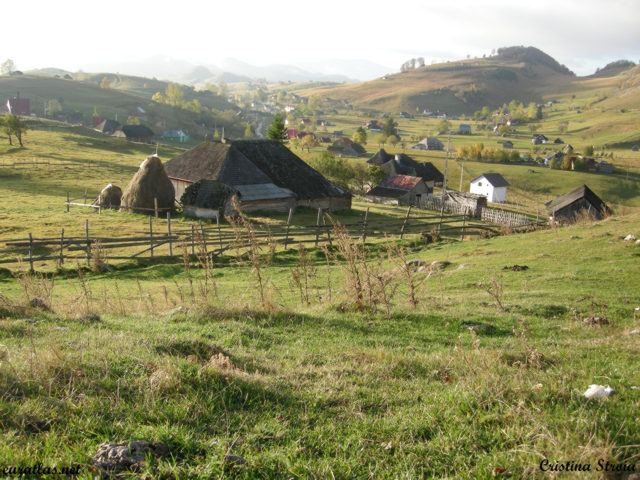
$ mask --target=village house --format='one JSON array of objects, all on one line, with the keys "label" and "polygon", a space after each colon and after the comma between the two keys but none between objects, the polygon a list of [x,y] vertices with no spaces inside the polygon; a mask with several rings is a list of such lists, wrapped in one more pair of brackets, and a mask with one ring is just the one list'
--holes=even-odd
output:
[{"label": "village house", "polygon": [[153,131],[147,127],[143,125],[123,125],[120,129],[116,131],[111,135],[120,138],[124,138],[129,141],[147,143],[152,143],[155,135]]},{"label": "village house", "polygon": [[104,119],[99,123],[95,126],[94,130],[107,135],[112,135],[116,131],[122,128],[122,126],[118,121],[108,119]]},{"label": "village house", "polygon": [[388,175],[382,183],[367,192],[366,197],[367,200],[375,203],[381,203],[403,205],[418,205],[422,197],[429,195],[429,189],[421,178],[407,175]]},{"label": "village house", "polygon": [[164,131],[161,138],[166,141],[171,142],[179,143],[183,143],[189,140],[190,138],[189,134],[180,129],[178,130]]},{"label": "village house", "polygon": [[417,144],[409,148],[416,150],[444,150],[444,145],[441,141],[436,138],[431,137],[427,137],[422,140]]},{"label": "village house", "polygon": [[188,186],[202,179],[219,181],[238,192],[241,206],[255,210],[276,211],[288,210],[291,206],[303,206],[335,210],[349,209],[351,205],[351,195],[326,179],[279,142],[268,140],[232,140],[224,139],[219,142],[204,142],[167,162],[164,167],[175,189],[176,199],[180,199]]},{"label": "village house", "polygon": [[611,212],[605,203],[590,189],[585,184],[571,191],[557,197],[545,205],[551,219],[557,221],[561,220],[570,221],[574,220],[578,215],[586,215],[595,219],[602,219]]},{"label": "village house", "polygon": [[498,173],[485,173],[480,176],[473,179],[470,183],[470,193],[472,193],[486,196],[489,202],[498,203],[502,203],[506,201],[508,182]]},{"label": "village house", "polygon": [[367,163],[378,166],[382,171],[388,175],[394,175],[396,174],[414,176],[422,178],[431,193],[435,185],[442,185],[444,179],[443,175],[432,163],[428,162],[421,163],[414,160],[407,155],[403,154],[390,155],[383,149],[381,149],[369,159]]},{"label": "village house", "polygon": [[460,124],[458,128],[458,134],[463,135],[470,135],[471,133],[471,126],[468,124]]},{"label": "village house", "polygon": [[31,112],[30,111],[30,103],[29,99],[19,98],[14,98],[12,99],[8,99],[2,110],[10,114],[21,116],[29,116]]}]

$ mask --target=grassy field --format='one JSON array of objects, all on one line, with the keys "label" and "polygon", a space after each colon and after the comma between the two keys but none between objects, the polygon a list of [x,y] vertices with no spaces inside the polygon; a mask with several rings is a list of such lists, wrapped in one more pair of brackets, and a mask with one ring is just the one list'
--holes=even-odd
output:
[{"label": "grassy field", "polygon": [[[174,265],[124,266],[106,274],[68,273],[56,279],[24,275],[0,277],[0,310],[1,454],[5,465],[79,466],[82,478],[91,478],[91,459],[103,441],[162,440],[169,448],[169,457],[147,461],[142,474],[150,478],[498,478],[604,478],[596,469],[599,461],[630,467],[639,461],[637,410],[640,406],[638,336],[630,332],[640,326],[633,312],[639,304],[637,260],[640,248],[619,238],[630,233],[640,237],[637,214],[569,227],[475,241],[401,244],[406,259],[399,262],[399,251],[369,244],[363,261],[355,264],[364,285],[375,278],[386,279],[370,289],[359,307],[347,250],[331,249],[328,268],[323,251],[287,252],[251,260],[220,259],[211,267]],[[591,471],[580,475],[540,471],[543,460],[593,465]],[[411,259],[442,265],[414,275],[414,303],[404,264]],[[616,394],[602,401],[588,400],[581,395],[592,383],[613,386]],[[37,295],[51,307],[50,312],[25,306]],[[247,464],[231,466],[226,455],[240,456]],[[525,271],[502,270],[514,264],[529,266]]]}]

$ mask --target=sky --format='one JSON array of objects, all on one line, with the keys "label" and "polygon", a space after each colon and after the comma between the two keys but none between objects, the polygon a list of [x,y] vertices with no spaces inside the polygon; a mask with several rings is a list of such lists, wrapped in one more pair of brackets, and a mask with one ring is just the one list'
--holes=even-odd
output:
[{"label": "sky", "polygon": [[388,67],[390,72],[399,71],[401,63],[415,57],[424,57],[427,64],[490,54],[496,48],[518,45],[537,47],[580,75],[589,75],[613,60],[624,59],[640,62],[640,0],[538,0],[527,2],[512,0],[456,0],[452,2],[424,0],[396,0],[389,2],[353,0],[323,0],[319,2],[286,2],[258,0],[213,1],[113,0],[106,2],[91,2],[84,0],[21,0],[19,10],[3,21],[3,38],[17,40],[3,43],[3,52],[20,70],[53,67],[74,71],[93,71],[102,64],[137,62],[156,55],[163,55],[195,64],[218,65],[226,58],[234,58],[253,65],[285,64],[290,65],[335,59],[366,60]]}]

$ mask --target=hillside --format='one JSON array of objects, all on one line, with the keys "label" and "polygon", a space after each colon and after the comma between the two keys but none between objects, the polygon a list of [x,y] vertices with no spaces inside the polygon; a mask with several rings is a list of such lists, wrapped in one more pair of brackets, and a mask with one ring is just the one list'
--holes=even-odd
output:
[{"label": "hillside", "polygon": [[[500,50],[495,56],[450,62],[417,68],[406,72],[389,75],[373,81],[347,85],[307,89],[297,92],[303,96],[318,95],[348,102],[358,108],[395,112],[403,110],[413,113],[424,110],[441,111],[456,115],[471,114],[484,106],[496,107],[515,99],[526,103],[531,101],[541,103],[549,97],[585,88],[584,81],[592,77],[578,78],[571,71],[543,52],[533,47],[508,47]],[[605,70],[611,73],[626,72],[627,68],[614,65]]]},{"label": "hillside", "polygon": [[[0,76],[0,98],[3,102],[18,95],[30,99],[31,111],[40,116],[44,115],[45,106],[51,99],[56,99],[62,107],[61,118],[73,118],[72,123],[80,123],[76,118],[81,118],[85,124],[89,124],[95,109],[99,115],[118,120],[123,124],[129,116],[141,117],[141,121],[159,133],[163,130],[181,128],[199,134],[203,124],[222,125],[226,122],[219,114],[210,115],[208,118],[196,112],[157,103],[150,101],[155,92],[164,92],[169,83],[152,79],[108,73],[89,74],[85,73],[65,74],[67,77],[54,73],[47,75],[30,75]],[[196,91],[192,87],[182,86],[185,103],[196,99],[202,106],[219,112],[230,111],[234,113],[238,109],[224,98],[207,91]],[[104,78],[109,88],[101,88],[100,85]],[[233,122],[228,122],[227,130],[233,131]],[[238,127],[238,136],[243,131]]]}]

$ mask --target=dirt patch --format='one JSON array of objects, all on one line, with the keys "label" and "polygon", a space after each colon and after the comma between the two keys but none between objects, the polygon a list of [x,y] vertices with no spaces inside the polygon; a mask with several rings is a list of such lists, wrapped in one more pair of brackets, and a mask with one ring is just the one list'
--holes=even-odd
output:
[{"label": "dirt patch", "polygon": [[529,269],[530,268],[526,265],[520,265],[515,264],[515,265],[509,266],[505,266],[502,270],[521,271],[525,271]]},{"label": "dirt patch", "polygon": [[593,315],[583,319],[583,323],[588,326],[598,326],[609,325],[610,322],[609,322],[607,318],[603,316]]}]

